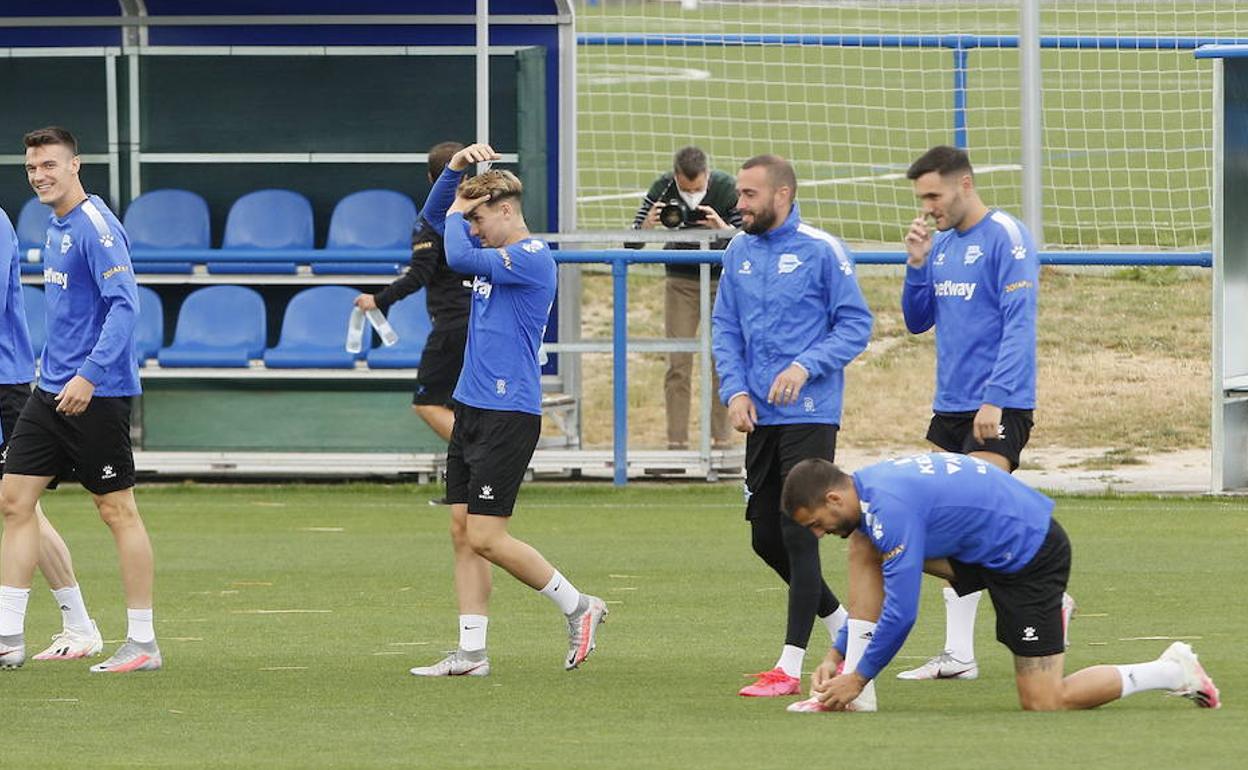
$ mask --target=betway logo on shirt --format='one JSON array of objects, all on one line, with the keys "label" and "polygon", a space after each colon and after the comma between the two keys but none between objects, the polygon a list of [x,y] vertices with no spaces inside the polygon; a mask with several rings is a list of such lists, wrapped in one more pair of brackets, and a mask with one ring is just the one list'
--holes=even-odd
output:
[{"label": "betway logo on shirt", "polygon": [[68,278],[68,274],[64,272],[58,271],[50,267],[46,267],[43,274],[45,284],[51,284],[59,286],[63,290],[67,290]]},{"label": "betway logo on shirt", "polygon": [[967,301],[971,300],[976,289],[977,283],[973,282],[956,282],[949,280],[944,280],[934,284],[935,295],[938,297],[959,297]]}]

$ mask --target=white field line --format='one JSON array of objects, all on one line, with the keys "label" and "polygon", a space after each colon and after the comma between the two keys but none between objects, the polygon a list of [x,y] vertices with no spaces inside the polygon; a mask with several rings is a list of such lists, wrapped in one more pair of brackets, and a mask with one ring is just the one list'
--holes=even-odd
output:
[{"label": "white field line", "polygon": [[[894,181],[905,179],[905,171],[887,173],[813,180],[809,181],[799,181],[799,188]],[[577,197],[577,203],[589,203],[628,199],[639,199],[646,194],[645,189],[629,192],[582,196]],[[1022,166],[1018,164],[1002,164],[978,167],[975,170],[976,174],[984,174],[1004,171],[1017,172],[1022,170]]]},{"label": "white field line", "polygon": [[265,615],[288,614],[329,614],[334,611],[326,609],[251,609],[249,610],[233,610],[231,614],[246,614]]},{"label": "white field line", "polygon": [[340,533],[345,531],[345,528],[341,527],[302,527],[299,531],[326,533]]},{"label": "white field line", "polygon": [[301,671],[308,670],[308,667],[304,666],[274,666],[270,667],[263,667],[257,670],[262,671]]}]

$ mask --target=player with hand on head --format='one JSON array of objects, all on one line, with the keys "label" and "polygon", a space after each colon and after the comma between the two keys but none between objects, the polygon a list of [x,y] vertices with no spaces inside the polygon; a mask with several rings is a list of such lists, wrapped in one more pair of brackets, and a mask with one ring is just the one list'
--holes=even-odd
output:
[{"label": "player with hand on head", "polygon": [[[938,145],[915,160],[906,173],[923,208],[904,236],[907,264],[901,302],[908,331],[917,335],[935,327],[937,362],[933,415],[925,438],[941,450],[968,454],[1013,473],[1030,436],[1036,399],[1036,320],[1040,265],[1032,236],[1021,222],[1001,210],[988,208],[978,194],[969,157],[962,149]],[[974,628],[980,592],[961,597],[945,586],[946,639],[943,651],[917,668],[897,674],[902,680],[973,679],[979,675],[974,650]],[[1075,610],[1069,595],[1063,599],[1066,620]],[[932,219],[935,235],[925,220]]]},{"label": "player with hand on head", "polygon": [[17,657],[24,648],[24,614],[34,570],[40,554],[40,531],[36,508],[41,493],[60,478],[75,478],[90,492],[99,513],[112,532],[118,553],[128,620],[127,641],[107,660],[90,668],[94,672],[122,673],[160,669],[163,660],[155,638],[152,604],[154,573],[152,548],[134,497],[135,473],[130,434],[131,398],[141,392],[134,350],[134,333],[139,304],[126,231],[100,198],[85,192],[78,174],[81,164],[74,136],[62,128],[48,127],[25,135],[27,178],[41,201],[53,208],[44,255],[47,342],[42,353],[39,384],[25,405],[9,439],[0,499],[5,531],[0,542],[0,655]]},{"label": "player with hand on head", "polygon": [[458,190],[445,218],[445,246],[449,267],[475,277],[464,366],[454,392],[455,419],[447,459],[447,498],[450,503],[460,635],[458,648],[436,664],[410,669],[417,676],[488,675],[490,668],[486,646],[492,563],[552,601],[564,615],[568,631],[566,670],[578,668],[595,648],[597,628],[609,612],[601,598],[582,593],[530,545],[512,536],[507,529],[516,498],[542,429],[539,348],[555,295],[558,270],[547,244],[531,237],[522,213],[522,183],[508,170],[491,170],[461,182],[462,172],[468,165],[500,159],[489,145],[472,144],[454,155],[429,197]]},{"label": "player with hand on head", "polygon": [[948,580],[959,595],[986,589],[997,614],[997,639],[1013,652],[1018,697],[1024,711],[1086,710],[1144,690],[1161,690],[1190,699],[1201,708],[1220,708],[1220,693],[1187,643],[1174,642],[1155,661],[1124,665],[1098,665],[1063,676],[1065,648],[1062,602],[1071,567],[1071,544],[1063,528],[1053,517],[1054,502],[984,459],[951,453],[928,453],[878,463],[849,475],[821,458],[801,462],[788,474],[782,499],[786,513],[818,538],[830,533],[849,540],[848,560],[851,615],[844,634],[813,675],[811,698],[791,705],[789,711],[877,711],[874,679],[897,654],[916,620],[923,572]]}]

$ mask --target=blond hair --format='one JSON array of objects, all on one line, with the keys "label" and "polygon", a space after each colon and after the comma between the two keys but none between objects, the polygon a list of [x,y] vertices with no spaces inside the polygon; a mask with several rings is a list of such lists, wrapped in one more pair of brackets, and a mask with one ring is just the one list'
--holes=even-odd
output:
[{"label": "blond hair", "polygon": [[458,194],[471,199],[487,197],[490,204],[506,198],[521,198],[523,189],[523,184],[512,172],[500,169],[492,169],[474,177],[463,179],[458,188]]}]

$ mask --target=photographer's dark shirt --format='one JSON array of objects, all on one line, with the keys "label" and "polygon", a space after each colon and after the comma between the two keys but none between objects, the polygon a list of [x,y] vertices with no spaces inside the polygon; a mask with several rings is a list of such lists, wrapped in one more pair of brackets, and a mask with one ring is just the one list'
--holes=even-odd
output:
[{"label": "photographer's dark shirt", "polygon": [[472,278],[455,271],[448,266],[442,236],[422,217],[418,221],[412,237],[411,261],[407,271],[388,286],[375,293],[374,298],[384,313],[391,305],[424,287],[427,288],[426,304],[429,315],[435,329],[448,329],[465,328],[468,322],[472,292],[471,288]]},{"label": "photographer's dark shirt", "polygon": [[[734,176],[718,170],[710,170],[707,193],[701,203],[714,209],[729,226],[740,228],[741,217],[735,206],[737,199]],[[669,187],[673,187],[674,172],[670,171],[657,178],[645,195],[632,223],[633,230],[640,228],[652,206],[661,199]],[[697,278],[699,274],[699,265],[669,265],[665,267],[668,275]],[[729,239],[717,239],[709,244],[711,249],[723,250],[727,247]],[[673,249],[697,249],[697,244],[669,243],[664,248]],[[712,277],[718,277],[721,271],[721,265],[712,265]],[[679,229],[703,229],[696,225],[683,224]],[[630,248],[641,248],[642,244],[624,244]]]}]

